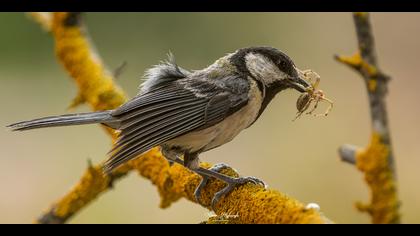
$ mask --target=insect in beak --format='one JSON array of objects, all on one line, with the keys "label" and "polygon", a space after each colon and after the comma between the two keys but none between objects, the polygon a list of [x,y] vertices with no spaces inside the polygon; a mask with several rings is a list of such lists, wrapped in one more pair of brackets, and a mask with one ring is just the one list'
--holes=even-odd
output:
[{"label": "insect in beak", "polygon": [[[317,73],[310,70],[306,70],[304,71],[299,71],[299,74],[308,85],[299,97],[296,103],[296,107],[298,111],[294,121],[302,115],[305,111],[309,109],[312,103],[316,103],[314,105],[306,114],[313,114],[317,107],[320,101],[325,101],[330,104],[325,113],[321,114],[314,114],[314,116],[327,116],[330,111],[333,107],[333,101],[325,97],[324,92],[317,89],[319,85],[320,81],[320,77]],[[315,80],[315,82],[312,81]]]}]

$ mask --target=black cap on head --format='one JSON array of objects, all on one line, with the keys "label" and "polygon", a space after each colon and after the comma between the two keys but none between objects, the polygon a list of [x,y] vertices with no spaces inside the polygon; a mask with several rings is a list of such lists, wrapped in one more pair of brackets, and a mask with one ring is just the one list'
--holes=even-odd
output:
[{"label": "black cap on head", "polygon": [[240,72],[250,76],[250,73],[246,66],[245,58],[248,53],[253,53],[260,54],[268,58],[283,72],[287,74],[291,77],[297,77],[298,75],[296,70],[295,65],[291,58],[281,51],[275,48],[266,46],[259,47],[251,47],[239,49],[231,58],[231,62],[237,67]]}]

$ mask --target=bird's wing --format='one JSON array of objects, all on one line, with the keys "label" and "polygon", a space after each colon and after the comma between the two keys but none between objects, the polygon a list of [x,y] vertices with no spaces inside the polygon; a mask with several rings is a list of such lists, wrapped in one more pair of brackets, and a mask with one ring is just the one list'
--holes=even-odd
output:
[{"label": "bird's wing", "polygon": [[120,122],[120,132],[119,137],[114,147],[110,152],[111,156],[105,165],[105,171],[110,171],[121,164],[158,145],[193,130],[201,129],[212,125],[220,121],[247,104],[248,100],[249,85],[245,79],[237,76],[232,76],[210,80],[202,78],[187,78],[175,81],[169,84],[136,97],[113,112],[112,115],[118,118]]}]

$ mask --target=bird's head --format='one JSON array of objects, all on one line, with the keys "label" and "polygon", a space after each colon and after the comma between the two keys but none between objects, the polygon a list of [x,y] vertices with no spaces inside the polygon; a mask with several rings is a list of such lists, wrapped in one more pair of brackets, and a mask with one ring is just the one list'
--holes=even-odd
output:
[{"label": "bird's head", "polygon": [[275,48],[269,47],[249,47],[237,50],[235,53],[231,54],[230,60],[240,73],[246,76],[250,76],[255,79],[258,83],[266,89],[274,91],[275,93],[288,88],[293,88],[300,92],[304,92],[311,87],[310,83],[306,81],[299,69],[295,65],[293,61],[286,54]]}]

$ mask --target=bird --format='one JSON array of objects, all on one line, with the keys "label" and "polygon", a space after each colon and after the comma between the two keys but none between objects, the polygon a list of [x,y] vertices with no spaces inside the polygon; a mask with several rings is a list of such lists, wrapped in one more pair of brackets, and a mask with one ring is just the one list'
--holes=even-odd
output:
[{"label": "bird", "polygon": [[289,56],[278,49],[267,46],[254,46],[239,49],[220,58],[204,69],[191,71],[184,69],[176,64],[173,54],[169,53],[168,58],[147,70],[144,75],[145,81],[141,84],[137,95],[116,109],[101,111],[53,116],[15,123],[7,126],[14,131],[21,131],[49,127],[89,124],[102,124],[118,131],[117,141],[108,154],[108,160],[104,163],[103,170],[105,174],[111,173],[114,169],[154,147],[159,147],[163,155],[171,164],[178,163],[200,175],[202,180],[194,192],[197,202],[201,203],[201,191],[212,177],[226,183],[226,187],[214,194],[211,204],[212,208],[224,196],[233,190],[236,186],[249,183],[265,186],[265,182],[254,177],[230,177],[219,172],[229,166],[223,163],[215,165],[208,169],[200,167],[200,154],[218,147],[231,141],[243,130],[251,126],[261,115],[275,95],[287,89],[294,89],[302,94],[312,87]]}]

